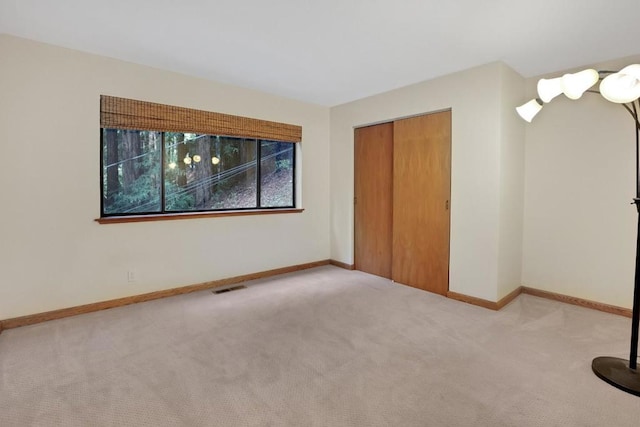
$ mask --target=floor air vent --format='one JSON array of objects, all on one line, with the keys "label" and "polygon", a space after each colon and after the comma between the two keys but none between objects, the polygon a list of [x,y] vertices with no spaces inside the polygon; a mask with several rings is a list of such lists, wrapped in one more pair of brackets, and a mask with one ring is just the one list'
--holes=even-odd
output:
[{"label": "floor air vent", "polygon": [[215,290],[211,291],[215,294],[220,294],[232,291],[234,291],[247,288],[245,287],[247,286],[241,285],[240,286],[236,286],[234,287],[217,290]]}]

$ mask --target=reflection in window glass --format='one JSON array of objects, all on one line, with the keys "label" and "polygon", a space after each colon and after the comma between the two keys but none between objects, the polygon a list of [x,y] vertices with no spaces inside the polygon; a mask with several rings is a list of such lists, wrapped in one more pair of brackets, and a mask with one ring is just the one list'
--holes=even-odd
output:
[{"label": "reflection in window glass", "polygon": [[125,215],[246,209],[294,207],[295,144],[282,142],[181,132],[159,132],[116,129],[102,129],[102,215]]},{"label": "reflection in window glass", "polygon": [[293,196],[294,144],[274,141],[261,141],[261,190],[260,201],[261,207],[293,207],[294,203]]},{"label": "reflection in window glass", "polygon": [[103,129],[102,148],[102,160],[103,214],[133,214],[162,212],[160,195],[161,181],[161,166],[160,161],[161,133],[157,132],[114,129]]},{"label": "reflection in window glass", "polygon": [[166,211],[193,211],[252,208],[256,208],[256,140],[196,134],[166,132],[165,137],[165,199]]}]

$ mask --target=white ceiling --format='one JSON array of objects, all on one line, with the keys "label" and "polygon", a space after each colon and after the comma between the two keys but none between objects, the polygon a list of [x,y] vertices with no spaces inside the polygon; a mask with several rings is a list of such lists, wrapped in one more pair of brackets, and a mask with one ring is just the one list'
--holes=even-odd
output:
[{"label": "white ceiling", "polygon": [[267,92],[322,105],[332,106],[485,63],[501,60],[526,77],[640,53],[640,0],[242,0],[0,0],[0,32]]}]

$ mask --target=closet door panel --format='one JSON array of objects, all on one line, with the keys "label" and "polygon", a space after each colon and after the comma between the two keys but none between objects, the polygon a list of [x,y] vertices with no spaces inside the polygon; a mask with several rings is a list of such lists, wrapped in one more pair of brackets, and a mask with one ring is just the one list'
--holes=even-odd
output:
[{"label": "closet door panel", "polygon": [[451,111],[432,114],[394,121],[393,165],[393,200],[392,277],[396,282],[444,295],[448,292],[450,214],[449,213],[451,148]]},{"label": "closet door panel", "polygon": [[393,134],[393,122],[355,129],[354,150],[355,161],[354,168],[355,193],[354,221],[355,235],[355,269],[391,279],[392,221],[392,198]]}]

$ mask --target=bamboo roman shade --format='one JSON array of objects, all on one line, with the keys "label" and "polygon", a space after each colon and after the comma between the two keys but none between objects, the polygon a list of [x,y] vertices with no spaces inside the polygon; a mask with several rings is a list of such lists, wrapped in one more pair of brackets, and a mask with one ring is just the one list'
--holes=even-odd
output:
[{"label": "bamboo roman shade", "polygon": [[263,139],[295,143],[301,141],[302,131],[301,126],[206,111],[116,97],[101,95],[100,100],[100,122],[102,128],[180,132],[188,132],[217,135]]}]

